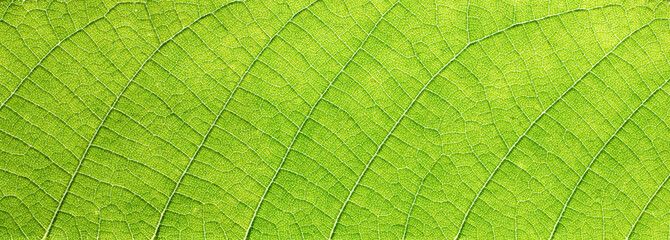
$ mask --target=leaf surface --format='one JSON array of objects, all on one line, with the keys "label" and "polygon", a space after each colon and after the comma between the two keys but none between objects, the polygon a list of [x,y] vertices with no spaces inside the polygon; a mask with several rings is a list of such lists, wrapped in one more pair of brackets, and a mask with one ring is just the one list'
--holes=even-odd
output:
[{"label": "leaf surface", "polygon": [[0,238],[23,239],[178,239],[264,239],[269,238],[406,239],[577,239],[670,238],[670,186],[670,103],[670,6],[667,1],[513,1],[491,0],[424,1],[411,0],[171,1],[126,2],[98,1],[5,1],[0,3],[0,180]]}]

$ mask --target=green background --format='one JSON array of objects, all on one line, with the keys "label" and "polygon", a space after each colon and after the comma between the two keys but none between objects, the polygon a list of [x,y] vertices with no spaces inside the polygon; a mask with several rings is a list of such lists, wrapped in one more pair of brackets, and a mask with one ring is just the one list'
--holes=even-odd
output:
[{"label": "green background", "polygon": [[657,0],[596,1],[550,0],[425,0],[373,1],[344,0],[231,2],[196,0],[134,2],[128,1],[0,1],[0,238],[107,239],[185,238],[379,239],[456,239],[621,239],[625,238],[662,239],[670,238],[670,165],[670,18],[669,2]]}]

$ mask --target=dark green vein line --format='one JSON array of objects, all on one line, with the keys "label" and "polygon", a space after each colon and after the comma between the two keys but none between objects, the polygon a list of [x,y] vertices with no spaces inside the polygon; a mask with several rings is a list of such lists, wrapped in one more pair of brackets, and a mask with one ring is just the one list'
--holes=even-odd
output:
[{"label": "dark green vein line", "polygon": [[16,93],[23,84],[28,77],[40,66],[41,66],[43,61],[49,56],[64,42],[78,33],[82,31],[89,26],[103,19],[105,19],[108,14],[113,10],[120,5],[125,4],[131,4],[142,3],[140,2],[118,2],[113,6],[102,16],[93,20],[85,25],[81,28],[76,30],[72,33],[62,39],[50,49],[26,75],[19,83],[17,86],[10,94],[0,106],[1,110],[6,104]]},{"label": "dark green vein line", "polygon": [[206,17],[234,3],[241,2],[239,1],[232,1],[207,14],[202,16],[187,26],[159,45],[156,49],[143,63],[128,82],[120,93],[116,98],[111,107],[102,120],[99,125],[94,134],[91,138],[74,172],[71,177],[64,193],[60,200],[56,209],[54,213],[42,239],[46,239],[47,238],[61,208],[63,203],[82,164],[94,141],[111,112],[114,110],[116,105],[121,97],[125,92],[144,67],[163,46],[172,40],[186,29],[190,28],[194,24]]},{"label": "dark green vein line", "polygon": [[641,218],[647,210],[652,201],[657,195],[666,183],[670,177],[670,175],[669,174],[659,186],[652,196],[650,198],[636,219],[636,220],[633,224],[630,231],[627,236],[626,239],[630,239],[634,230],[638,223]]},{"label": "dark green vein line", "polygon": [[379,24],[390,11],[392,9],[396,6],[398,2],[396,2],[383,14],[374,26],[370,31],[362,42],[357,49],[343,66],[339,72],[335,75],[326,88],[317,100],[312,106],[306,117],[301,124],[298,130],[294,136],[274,175],[264,192],[255,210],[245,235],[244,239],[248,239],[250,233],[254,222],[256,218],[261,205],[264,201],[267,194],[270,188],[275,181],[284,164],[287,157],[291,151],[293,146],[304,127],[318,104],[323,98],[338,77],[343,73],[346,68],[353,60],[358,53],[363,47],[368,40]]},{"label": "dark green vein line", "polygon": [[346,207],[353,193],[359,184],[361,180],[371,165],[374,159],[375,159],[386,142],[390,137],[401,121],[416,102],[416,101],[427,88],[434,79],[443,71],[459,56],[467,49],[471,46],[475,44],[504,32],[515,27],[530,23],[539,21],[550,18],[555,17],[574,12],[583,11],[589,11],[595,9],[610,7],[615,5],[608,5],[592,8],[579,8],[556,14],[550,15],[540,18],[513,24],[505,28],[471,42],[467,44],[455,55],[440,69],[429,80],[423,87],[409,105],[390,130],[387,135],[378,147],[376,151],[371,158],[355,184],[352,188],[340,211],[331,231],[331,239],[335,229],[342,213]]},{"label": "dark green vein line", "polygon": [[[548,239],[552,239],[563,216],[565,212],[577,189],[578,189],[584,178],[591,168],[593,164],[604,150],[609,144],[617,135],[620,131],[645,104],[660,90],[670,81],[668,78],[663,84],[656,89],[636,108],[634,110],[616,130],[610,138],[606,141],[593,158],[589,164],[573,189],[570,195],[566,201],[553,228],[552,232]],[[650,202],[658,191],[658,189],[650,199]],[[646,209],[649,202],[643,208]],[[637,217],[639,221],[641,215]],[[663,183],[668,180],[666,178]],[[634,223],[633,227],[636,225]]]},{"label": "dark green vein line", "polygon": [[618,43],[607,53],[602,57],[597,62],[593,64],[591,68],[587,71],[576,81],[562,94],[535,119],[527,128],[524,132],[515,142],[512,146],[507,152],[480,189],[476,195],[474,199],[468,208],[462,221],[456,236],[455,237],[456,240],[459,237],[461,233],[469,214],[480,197],[482,192],[488,185],[495,174],[500,168],[505,161],[516,147],[521,140],[525,137],[530,130],[546,113],[568,93],[591,72],[597,66],[605,59],[617,49],[625,40],[629,38],[635,33],[648,26],[653,22],[659,19],[655,19],[643,25],[632,32],[625,37]]},{"label": "dark green vein line", "polygon": [[164,215],[167,210],[172,199],[178,188],[193,162],[204,145],[208,137],[214,128],[216,124],[225,111],[230,101],[242,82],[253,66],[273,41],[293,20],[298,15],[312,6],[320,0],[316,0],[300,10],[295,13],[271,38],[261,50],[242,75],[234,88],[231,92],[229,96],[224,105],[211,125],[202,140],[180,177],[176,184],[165,205],[161,213],[160,217],[153,235],[151,239],[155,239],[159,231]]},{"label": "dark green vein line", "polygon": [[[406,239],[408,227],[409,225],[409,220],[411,219],[411,215],[416,204],[416,201],[422,188],[424,185],[426,180],[431,174],[434,169],[438,164],[439,157],[435,160],[431,166],[429,170],[424,176],[421,181],[415,193],[409,210],[405,221],[402,239]],[[444,236],[444,232],[442,232],[442,236],[446,238],[446,236]]]},{"label": "dark green vein line", "polygon": [[[406,239],[407,232],[410,218],[416,203],[416,201],[426,180],[431,174],[435,167],[438,165],[440,156],[438,156],[433,163],[429,170],[424,176],[421,181],[414,195],[409,211],[408,211],[403,232],[403,236],[402,239]],[[479,157],[475,152],[473,148],[467,135],[467,131],[465,131],[465,138],[471,151],[478,161],[482,162]],[[463,115],[463,113],[459,110],[451,103],[447,102],[448,105],[454,109],[459,113],[461,119],[467,121]],[[444,231],[441,231],[444,238]]]}]

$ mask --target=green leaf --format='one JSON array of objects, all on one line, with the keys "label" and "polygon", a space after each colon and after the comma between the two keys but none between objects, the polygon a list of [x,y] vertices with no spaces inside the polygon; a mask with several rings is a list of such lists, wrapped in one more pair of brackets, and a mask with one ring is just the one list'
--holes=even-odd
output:
[{"label": "green leaf", "polygon": [[412,0],[166,1],[128,2],[100,1],[28,1],[0,1],[0,239],[156,239],[273,239],[277,238],[336,239],[513,239],[667,239],[670,235],[670,84],[670,5],[666,0],[600,1]]}]

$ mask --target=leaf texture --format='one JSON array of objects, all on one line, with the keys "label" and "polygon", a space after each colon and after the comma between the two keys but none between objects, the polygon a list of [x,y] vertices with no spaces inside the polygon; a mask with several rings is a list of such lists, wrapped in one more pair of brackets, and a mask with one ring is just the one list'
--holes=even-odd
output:
[{"label": "leaf texture", "polygon": [[0,180],[0,238],[7,239],[409,239],[667,239],[670,235],[670,84],[670,4],[665,0],[634,1],[453,0],[447,1],[389,0],[185,1],[29,1],[0,1]]}]

